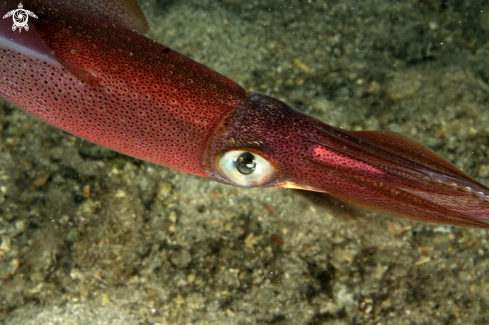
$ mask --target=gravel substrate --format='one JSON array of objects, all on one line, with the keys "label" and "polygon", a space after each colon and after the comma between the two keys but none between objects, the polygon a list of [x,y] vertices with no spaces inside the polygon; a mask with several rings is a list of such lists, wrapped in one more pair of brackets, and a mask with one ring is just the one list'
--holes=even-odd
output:
[{"label": "gravel substrate", "polygon": [[[489,246],[487,231],[421,223],[359,210],[330,196],[283,189],[239,189],[129,158],[78,139],[29,116],[0,99],[0,322],[10,325],[127,324],[308,324],[487,324],[489,320]],[[489,6],[483,1],[448,0],[402,1],[375,0],[293,1],[270,0],[172,1],[150,0],[143,5],[151,27],[148,36],[229,77],[246,88],[269,94],[327,123],[351,130],[383,129],[402,133],[430,147],[478,181],[489,185]]]}]

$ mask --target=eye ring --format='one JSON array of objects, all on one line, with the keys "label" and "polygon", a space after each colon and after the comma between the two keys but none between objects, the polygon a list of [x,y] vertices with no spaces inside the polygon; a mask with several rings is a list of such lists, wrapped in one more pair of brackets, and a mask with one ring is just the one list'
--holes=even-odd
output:
[{"label": "eye ring", "polygon": [[275,175],[275,169],[266,159],[259,155],[249,151],[233,150],[223,154],[218,160],[216,166],[221,175],[230,181],[234,185],[244,187],[249,187],[260,186],[271,180]]}]

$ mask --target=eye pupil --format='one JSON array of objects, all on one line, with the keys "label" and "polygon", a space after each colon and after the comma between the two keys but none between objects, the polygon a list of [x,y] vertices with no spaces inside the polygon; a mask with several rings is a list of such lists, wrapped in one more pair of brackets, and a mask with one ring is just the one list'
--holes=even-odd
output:
[{"label": "eye pupil", "polygon": [[245,175],[250,174],[255,171],[256,167],[256,161],[254,155],[248,152],[244,152],[237,158],[236,163],[236,167],[237,169],[240,173]]},{"label": "eye pupil", "polygon": [[[260,155],[260,152],[252,152],[245,150],[230,150],[215,158],[215,170],[219,173],[211,175],[221,181],[232,185],[244,187],[253,187],[270,185],[270,181],[275,178],[275,168],[267,159]],[[211,171],[214,173],[214,169]]]}]

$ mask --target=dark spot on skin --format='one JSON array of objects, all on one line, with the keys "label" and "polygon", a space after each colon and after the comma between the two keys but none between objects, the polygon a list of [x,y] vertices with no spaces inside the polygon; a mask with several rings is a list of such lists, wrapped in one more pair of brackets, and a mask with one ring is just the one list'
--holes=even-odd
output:
[{"label": "dark spot on skin", "polygon": [[165,52],[165,54],[169,52],[170,51],[169,48],[165,48],[163,51],[164,54]]}]

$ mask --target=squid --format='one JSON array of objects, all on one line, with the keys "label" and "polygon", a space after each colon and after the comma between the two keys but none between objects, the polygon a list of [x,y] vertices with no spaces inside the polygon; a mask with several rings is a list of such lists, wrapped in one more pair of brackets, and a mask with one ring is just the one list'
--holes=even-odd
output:
[{"label": "squid", "polygon": [[[29,19],[29,31],[13,32],[10,19],[0,20],[0,96],[32,115],[65,131],[97,144],[136,158],[214,180],[225,184],[242,187],[281,187],[329,193],[351,204],[381,213],[428,222],[471,227],[487,228],[489,217],[489,189],[465,174],[426,147],[399,134],[383,131],[348,131],[329,125],[295,110],[279,100],[257,92],[248,92],[232,81],[212,70],[142,35],[149,27],[136,0],[108,0],[102,6],[98,0],[32,0],[24,2],[24,7],[39,17]],[[9,12],[17,7],[16,1],[2,0],[0,4],[1,12]]]}]

